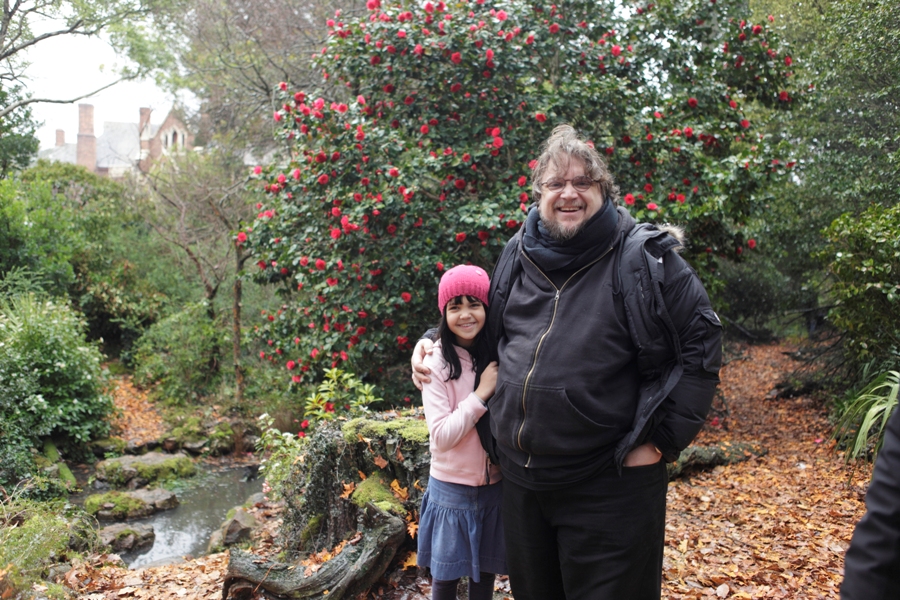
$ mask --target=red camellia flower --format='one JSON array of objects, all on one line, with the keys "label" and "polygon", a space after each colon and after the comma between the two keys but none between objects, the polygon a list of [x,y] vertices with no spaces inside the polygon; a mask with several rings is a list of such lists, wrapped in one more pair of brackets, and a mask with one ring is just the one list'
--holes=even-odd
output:
[{"label": "red camellia flower", "polygon": [[455,238],[458,243],[462,243],[466,238],[467,237],[465,233],[464,232],[460,232],[456,234]]},{"label": "red camellia flower", "polygon": [[341,230],[338,228],[332,228],[331,232],[330,233],[331,238],[336,240],[340,238],[341,234]]},{"label": "red camellia flower", "polygon": [[789,56],[785,56],[784,60],[784,64],[787,66],[791,66],[792,64],[792,58]]},{"label": "red camellia flower", "polygon": [[615,57],[616,57],[620,56],[621,52],[621,46],[617,45],[613,45],[610,50],[611,54]]},{"label": "red camellia flower", "polygon": [[452,84],[449,90],[453,93],[457,93],[462,89],[462,85],[460,83],[456,82],[457,83]]},{"label": "red camellia flower", "polygon": [[388,174],[392,177],[398,177],[399,175],[399,171],[396,167],[392,167],[389,171]]},{"label": "red camellia flower", "polygon": [[757,24],[752,27],[752,33],[756,35],[760,34],[763,30],[762,26]]},{"label": "red camellia flower", "polygon": [[451,61],[456,64],[457,64],[461,63],[462,59],[461,57],[461,53],[457,52],[456,52],[451,55]]},{"label": "red camellia flower", "polygon": [[387,231],[390,235],[394,235],[397,229],[396,225],[392,224],[390,224],[387,228],[386,227]]},{"label": "red camellia flower", "polygon": [[414,48],[413,53],[419,56],[423,55],[424,53],[424,49],[421,44],[417,44]]},{"label": "red camellia flower", "polygon": [[506,12],[502,10],[501,10],[496,13],[496,17],[499,21],[503,21],[507,20],[507,16],[508,17]]},{"label": "red camellia flower", "polygon": [[750,127],[750,123],[749,120],[745,119],[742,119],[740,123],[743,128],[745,128],[745,129]]},{"label": "red camellia flower", "polygon": [[651,183],[647,183],[646,185],[645,183],[644,189],[647,193],[651,193],[652,192],[654,188],[652,184]]},{"label": "red camellia flower", "polygon": [[686,138],[689,138],[693,136],[693,129],[690,127],[686,127],[683,129],[683,133]]},{"label": "red camellia flower", "polygon": [[317,179],[318,183],[324,185],[328,183],[329,179],[328,175],[326,174],[322,174]]},{"label": "red camellia flower", "polygon": [[308,257],[304,256],[300,258],[299,264],[304,267],[308,265],[308,261],[309,261]]},{"label": "red camellia flower", "polygon": [[261,173],[262,169],[262,167],[260,166],[256,166],[253,168],[253,172],[255,175],[259,175]]},{"label": "red camellia flower", "polygon": [[547,117],[544,113],[535,113],[535,118],[537,121],[542,123],[546,121]]},{"label": "red camellia flower", "polygon": [[530,45],[533,43],[534,39],[534,35],[532,34],[532,35],[527,36],[525,44]]},{"label": "red camellia flower", "polygon": [[247,240],[247,236],[245,232],[242,231],[237,234],[237,240],[238,244],[242,244],[246,242]]},{"label": "red camellia flower", "polygon": [[326,266],[326,262],[322,259],[318,259],[315,261],[315,265],[318,270],[325,270]]},{"label": "red camellia flower", "polygon": [[527,182],[527,178],[524,176],[520,176],[520,177],[518,180],[518,185],[521,186],[525,186]]},{"label": "red camellia flower", "polygon": [[411,301],[412,297],[410,293],[408,292],[404,292],[402,293],[401,294],[401,298],[404,302],[408,303]]},{"label": "red camellia flower", "polygon": [[756,245],[757,245],[756,240],[751,238],[751,239],[748,240],[747,244],[748,248],[753,249],[755,249]]},{"label": "red camellia flower", "polygon": [[554,34],[558,32],[560,28],[558,24],[554,23],[549,26],[549,33]]},{"label": "red camellia flower", "polygon": [[658,209],[658,206],[654,203],[650,202],[652,203],[648,203],[647,206],[648,210],[654,211]]},{"label": "red camellia flower", "polygon": [[373,55],[370,59],[370,62],[373,66],[377,65],[381,62],[381,58],[377,55]]},{"label": "red camellia flower", "polygon": [[503,147],[504,143],[503,139],[498,136],[493,138],[493,140],[492,144],[494,148],[499,148]]},{"label": "red camellia flower", "polygon": [[428,134],[430,130],[428,125],[422,125],[420,129],[420,130],[423,135]]},{"label": "red camellia flower", "polygon": [[296,366],[296,362],[292,360],[288,360],[286,364],[286,368],[289,370],[293,370]]},{"label": "red camellia flower", "polygon": [[676,199],[678,202],[683,204],[685,202],[686,198],[684,194],[677,194]]},{"label": "red camellia flower", "polygon": [[309,427],[309,421],[310,420],[306,419],[300,423],[301,427],[301,428],[305,429]]},{"label": "red camellia flower", "polygon": [[465,189],[466,185],[466,183],[464,179],[456,179],[454,183],[455,187],[460,190],[461,190]]},{"label": "red camellia flower", "polygon": [[398,345],[402,346],[408,343],[408,341],[409,341],[407,336],[397,336],[397,339]]},{"label": "red camellia flower", "polygon": [[692,97],[688,99],[688,104],[691,108],[695,108],[698,106],[698,102],[696,98]]},{"label": "red camellia flower", "polygon": [[316,358],[319,352],[317,348],[313,348],[310,353],[310,356],[314,359]]},{"label": "red camellia flower", "polygon": [[785,102],[789,100],[789,95],[787,91],[781,91],[779,94],[779,100],[783,102]]},{"label": "red camellia flower", "polygon": [[325,405],[325,412],[334,412],[334,403],[330,402],[326,402]]},{"label": "red camellia flower", "polygon": [[443,271],[444,269],[444,264],[441,262],[437,262],[436,265],[436,269],[439,271]]}]

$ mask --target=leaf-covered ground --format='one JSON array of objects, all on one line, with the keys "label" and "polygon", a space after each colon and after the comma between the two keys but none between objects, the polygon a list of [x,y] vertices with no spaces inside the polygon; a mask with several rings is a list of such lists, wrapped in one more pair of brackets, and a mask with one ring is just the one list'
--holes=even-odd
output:
[{"label": "leaf-covered ground", "polygon": [[[872,470],[869,465],[845,465],[830,439],[831,429],[821,403],[808,397],[780,398],[770,392],[797,367],[785,345],[742,347],[722,371],[722,397],[697,443],[751,441],[760,443],[769,453],[738,464],[723,466],[676,480],[669,487],[663,598],[680,599],[719,598],[838,598],[844,555],[855,524],[864,512],[864,493]],[[117,598],[194,599],[221,598],[221,582],[228,562],[225,554],[217,554],[174,565],[132,571],[103,564],[102,556],[76,567],[66,578],[82,597],[100,600]],[[429,598],[427,580],[410,568],[403,574],[396,572],[374,586],[369,598],[414,600]],[[276,512],[264,506],[258,509],[268,526],[254,544],[254,551],[269,555],[276,551],[272,538],[279,522]],[[507,582],[500,582],[497,598],[509,597]]]}]

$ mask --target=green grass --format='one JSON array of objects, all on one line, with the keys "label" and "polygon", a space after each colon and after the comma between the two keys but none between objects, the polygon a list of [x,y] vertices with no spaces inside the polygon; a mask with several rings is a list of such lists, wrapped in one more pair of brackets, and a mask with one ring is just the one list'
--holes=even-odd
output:
[{"label": "green grass", "polygon": [[835,437],[841,443],[846,444],[845,460],[867,457],[872,449],[871,457],[874,459],[881,447],[887,422],[898,404],[898,393],[900,393],[900,372],[888,371],[880,375],[842,409],[835,432]]}]

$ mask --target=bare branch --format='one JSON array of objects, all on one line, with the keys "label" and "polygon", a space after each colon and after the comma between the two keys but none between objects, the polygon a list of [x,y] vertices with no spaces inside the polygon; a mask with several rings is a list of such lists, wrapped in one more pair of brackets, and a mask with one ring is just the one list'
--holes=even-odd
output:
[{"label": "bare branch", "polygon": [[22,106],[35,103],[46,103],[69,104],[74,103],[80,100],[94,95],[121,82],[135,79],[137,75],[131,75],[122,77],[89,93],[67,100],[36,98],[27,98],[11,104],[0,109],[0,119],[11,112]]}]

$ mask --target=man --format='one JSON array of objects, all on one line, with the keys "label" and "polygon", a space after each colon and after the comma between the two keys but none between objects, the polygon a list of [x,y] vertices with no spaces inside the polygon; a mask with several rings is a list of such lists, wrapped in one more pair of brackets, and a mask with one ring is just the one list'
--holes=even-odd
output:
[{"label": "man", "polygon": [[[653,228],[640,228],[626,211],[616,208],[618,189],[601,158],[569,125],[555,128],[532,172],[534,201],[522,230],[507,244],[495,270],[491,286],[488,324],[496,333],[499,367],[497,388],[489,408],[504,478],[503,514],[512,592],[516,600],[647,600],[660,598],[667,474],[664,460],[675,460],[702,427],[716,387],[721,359],[721,326],[694,271],[670,249],[675,240]],[[637,249],[659,254],[648,268],[623,274],[632,233],[652,231],[651,239]],[[648,323],[637,318],[650,304],[669,326],[664,335],[637,346],[634,335]],[[413,355],[414,380],[425,380],[428,374],[420,360],[431,344],[422,339]],[[662,280],[661,287],[646,286],[651,276]],[[661,292],[661,299],[648,298],[653,288]],[[638,277],[645,287],[630,282],[627,277]]]},{"label": "man", "polygon": [[895,410],[888,422],[882,448],[877,456],[872,478],[866,496],[867,511],[856,527],[845,560],[845,576],[840,589],[841,600],[895,600],[900,597],[900,410]]}]

